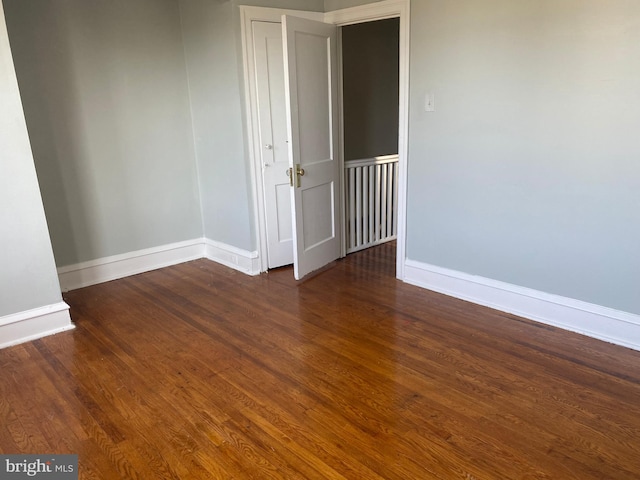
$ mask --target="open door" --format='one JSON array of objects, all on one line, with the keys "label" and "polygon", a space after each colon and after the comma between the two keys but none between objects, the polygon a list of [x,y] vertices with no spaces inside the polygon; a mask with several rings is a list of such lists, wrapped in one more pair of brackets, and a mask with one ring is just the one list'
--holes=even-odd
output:
[{"label": "open door", "polygon": [[337,51],[336,41],[337,29],[334,25],[283,15],[282,20],[285,73],[285,95],[291,167],[289,171],[291,190],[294,255],[294,277],[299,279],[337,259],[340,255],[341,230],[340,197],[340,163],[338,154]]}]

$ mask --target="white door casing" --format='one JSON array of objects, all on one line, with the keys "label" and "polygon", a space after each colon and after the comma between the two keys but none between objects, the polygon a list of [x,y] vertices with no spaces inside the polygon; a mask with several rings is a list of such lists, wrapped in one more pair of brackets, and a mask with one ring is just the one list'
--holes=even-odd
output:
[{"label": "white door casing", "polygon": [[262,174],[268,262],[268,268],[274,268],[293,263],[292,211],[288,171],[289,166],[288,135],[285,108],[285,95],[282,32],[281,23],[263,22],[252,22],[256,77],[256,88],[258,108],[260,155]]},{"label": "white door casing", "polygon": [[338,146],[338,109],[337,28],[333,25],[292,16],[283,15],[282,22],[285,74],[286,110],[289,135],[289,155],[292,167],[291,174],[292,185],[291,192],[294,256],[294,277],[299,279],[337,259],[341,252],[341,236],[342,218],[340,208],[340,177],[341,165]]}]

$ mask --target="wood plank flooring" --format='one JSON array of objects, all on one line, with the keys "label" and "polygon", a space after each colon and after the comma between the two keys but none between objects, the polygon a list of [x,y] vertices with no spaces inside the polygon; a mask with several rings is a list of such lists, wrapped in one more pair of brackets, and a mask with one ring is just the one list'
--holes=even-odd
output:
[{"label": "wood plank flooring", "polygon": [[312,279],[297,284],[289,267],[251,278],[204,259],[66,293],[77,329],[0,351],[0,453],[79,453],[80,478],[89,479],[594,479],[640,479],[640,353],[618,347],[406,285],[394,279],[394,246],[386,244],[348,257]]}]

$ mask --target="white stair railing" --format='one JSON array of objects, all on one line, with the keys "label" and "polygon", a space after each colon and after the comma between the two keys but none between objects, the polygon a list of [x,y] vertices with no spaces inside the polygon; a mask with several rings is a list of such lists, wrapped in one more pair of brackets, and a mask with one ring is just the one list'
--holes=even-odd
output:
[{"label": "white stair railing", "polygon": [[395,239],[397,232],[397,199],[398,155],[387,155],[369,159],[345,161],[346,206],[347,226],[346,230],[347,244],[347,254]]}]

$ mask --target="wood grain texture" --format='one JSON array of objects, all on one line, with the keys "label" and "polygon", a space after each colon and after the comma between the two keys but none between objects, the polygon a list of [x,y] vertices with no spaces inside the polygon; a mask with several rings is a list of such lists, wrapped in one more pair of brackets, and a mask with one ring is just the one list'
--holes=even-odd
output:
[{"label": "wood grain texture", "polygon": [[81,479],[640,479],[640,353],[403,284],[394,278],[395,247],[387,244],[351,255],[308,281],[295,282],[290,267],[256,277],[246,276],[204,259],[66,293],[77,329],[0,351],[0,453],[79,453]]}]

